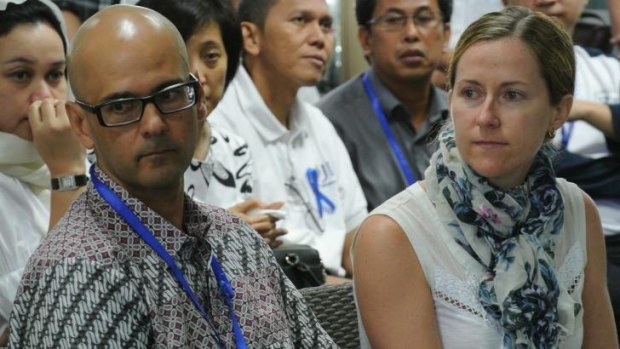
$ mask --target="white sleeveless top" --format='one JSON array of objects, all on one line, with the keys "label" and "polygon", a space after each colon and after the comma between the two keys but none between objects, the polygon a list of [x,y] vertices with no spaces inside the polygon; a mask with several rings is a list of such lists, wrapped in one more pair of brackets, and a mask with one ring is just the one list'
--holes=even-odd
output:
[{"label": "white sleeveless top", "polygon": [[[455,242],[453,234],[447,231],[437,217],[437,213],[425,190],[416,183],[375,209],[370,215],[385,215],[395,220],[405,232],[413,247],[422,267],[428,284],[432,292],[440,335],[444,349],[470,348],[475,347],[481,349],[502,349],[503,330],[493,319],[489,318],[476,296],[479,282],[484,271],[483,267]],[[562,179],[557,179],[558,186],[564,201],[565,208],[562,238],[557,242],[554,262],[559,284],[566,288],[575,301],[581,304],[586,258],[585,210],[582,191],[575,185]],[[561,339],[559,347],[564,349],[581,348],[583,337],[583,311],[575,318],[575,332],[571,335]],[[371,348],[360,317],[359,316],[361,348]]]}]

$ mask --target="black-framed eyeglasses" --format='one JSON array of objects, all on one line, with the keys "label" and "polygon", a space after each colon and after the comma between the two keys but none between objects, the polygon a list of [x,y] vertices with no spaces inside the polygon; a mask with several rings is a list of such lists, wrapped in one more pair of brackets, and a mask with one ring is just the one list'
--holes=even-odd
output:
[{"label": "black-framed eyeglasses", "polygon": [[143,115],[145,107],[151,101],[162,114],[171,114],[185,110],[194,106],[197,101],[197,92],[199,87],[199,81],[190,73],[190,81],[180,83],[165,87],[165,88],[148,96],[142,97],[121,98],[104,102],[96,105],[92,105],[78,100],[75,101],[80,107],[87,111],[96,115],[101,126],[108,127],[117,127],[139,122]]},{"label": "black-framed eyeglasses", "polygon": [[414,25],[419,32],[426,34],[436,28],[441,21],[441,16],[432,11],[430,8],[421,8],[411,15],[407,15],[403,13],[395,12],[388,12],[387,14],[373,18],[367,22],[367,26],[375,25],[386,31],[399,31],[403,30],[408,22],[410,17],[413,21]]}]

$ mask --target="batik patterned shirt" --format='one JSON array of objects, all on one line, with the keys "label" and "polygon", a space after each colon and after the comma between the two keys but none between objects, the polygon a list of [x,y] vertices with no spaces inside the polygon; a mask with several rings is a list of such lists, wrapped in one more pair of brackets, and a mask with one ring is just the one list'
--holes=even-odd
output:
[{"label": "batik patterned shirt", "polygon": [[[10,346],[17,348],[66,348],[70,347],[145,348],[216,348],[217,344],[212,330],[160,258],[119,216],[99,195],[90,183],[87,191],[76,200],[63,218],[45,238],[30,260],[23,277],[10,320]],[[269,249],[258,235],[238,218],[221,209],[197,203],[186,197],[184,208],[184,233],[96,169],[97,176],[113,190],[138,217],[179,265],[227,348],[233,348],[235,341],[228,310],[209,265],[211,252],[217,256],[234,289],[233,306],[249,348],[330,348],[336,346],[319,324],[311,310],[304,303],[301,296],[277,265]]]}]

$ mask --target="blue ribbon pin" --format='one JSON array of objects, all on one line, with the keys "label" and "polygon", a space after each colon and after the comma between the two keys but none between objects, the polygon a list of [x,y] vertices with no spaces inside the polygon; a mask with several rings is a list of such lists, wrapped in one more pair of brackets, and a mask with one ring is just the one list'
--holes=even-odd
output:
[{"label": "blue ribbon pin", "polygon": [[318,173],[317,169],[309,168],[306,173],[308,181],[314,193],[316,200],[318,212],[321,219],[323,216],[324,204],[328,213],[332,213],[335,209],[335,204],[324,194],[320,191],[319,184]]}]

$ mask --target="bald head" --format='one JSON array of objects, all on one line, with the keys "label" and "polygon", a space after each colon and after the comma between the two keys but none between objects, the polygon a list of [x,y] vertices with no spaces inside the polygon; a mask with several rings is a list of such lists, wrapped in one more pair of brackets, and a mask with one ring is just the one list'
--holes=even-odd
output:
[{"label": "bald head", "polygon": [[154,59],[156,66],[158,57],[162,60],[170,60],[170,55],[174,55],[173,59],[177,59],[181,69],[185,70],[185,75],[189,74],[189,68],[186,48],[183,40],[176,28],[170,21],[155,11],[142,7],[127,5],[112,5],[100,11],[86,21],[80,28],[73,38],[67,66],[69,79],[77,98],[87,98],[83,95],[89,90],[87,85],[91,82],[95,83],[100,79],[109,79],[111,71],[131,70],[143,60]]}]

